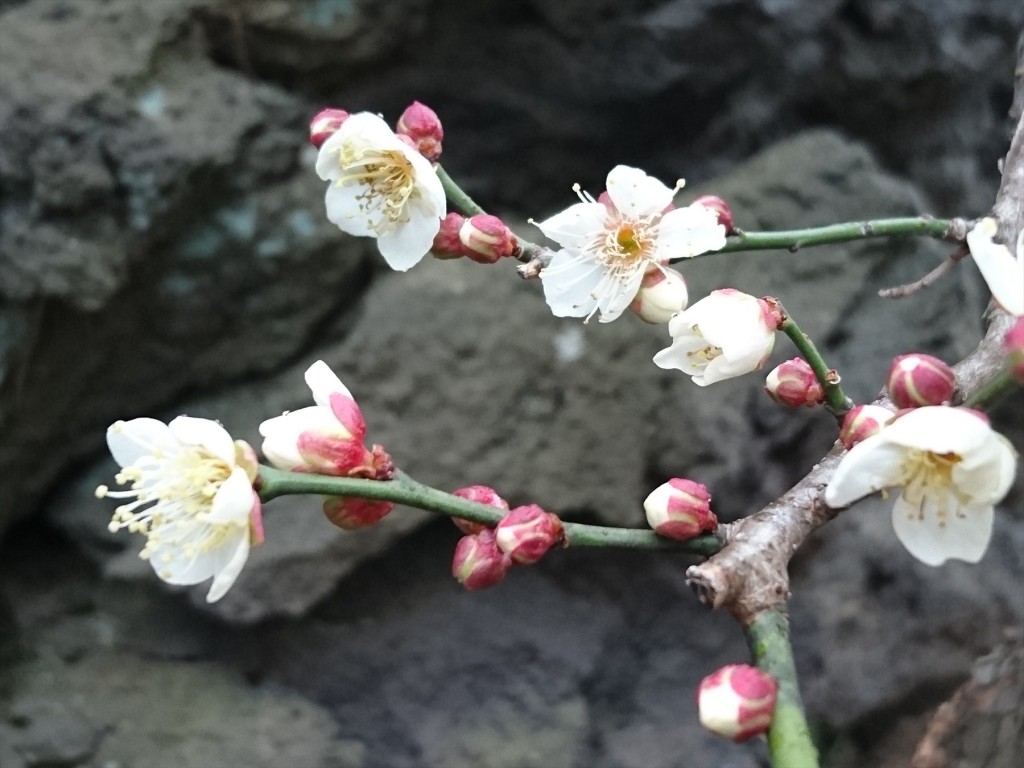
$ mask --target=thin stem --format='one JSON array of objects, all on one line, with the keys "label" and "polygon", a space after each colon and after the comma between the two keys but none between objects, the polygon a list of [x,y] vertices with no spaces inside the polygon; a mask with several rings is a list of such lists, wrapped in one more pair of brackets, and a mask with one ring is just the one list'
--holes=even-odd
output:
[{"label": "thin stem", "polygon": [[1004,395],[1017,384],[1009,370],[1003,370],[993,378],[964,400],[963,405],[971,407],[977,407],[988,404]]},{"label": "thin stem", "polygon": [[[384,481],[319,475],[284,471],[261,465],[259,492],[261,501],[266,502],[283,495],[302,494],[340,496],[389,501],[493,526],[500,522],[503,512],[491,506],[460,498],[417,482],[404,473],[399,473],[394,480]],[[714,554],[721,546],[719,540],[711,534],[684,541],[677,541],[659,536],[651,530],[608,527],[565,522],[564,526],[566,545],[581,547],[611,547],[673,551],[705,555]]]},{"label": "thin stem", "polygon": [[480,206],[464,191],[458,185],[447,173],[441,165],[437,163],[435,170],[442,184],[447,200],[465,216],[473,216],[487,212]]},{"label": "thin stem", "polygon": [[812,341],[799,327],[785,309],[780,305],[785,318],[778,329],[788,336],[802,357],[810,366],[823,389],[827,408],[837,419],[841,419],[853,406],[853,402],[847,397],[840,385],[841,378],[835,370],[829,367]]},{"label": "thin stem", "polygon": [[755,665],[774,678],[780,687],[768,735],[768,743],[772,765],[776,768],[815,768],[819,765],[817,750],[812,741],[800,695],[792,648],[789,638],[789,620],[780,608],[760,612],[745,629]]},{"label": "thin stem", "polygon": [[[699,255],[708,256],[720,253],[783,249],[793,252],[805,247],[847,242],[870,238],[910,235],[926,236],[960,242],[967,232],[967,223],[961,219],[937,219],[926,216],[868,220],[864,221],[840,223],[821,227],[774,232],[741,232],[728,238],[723,249]],[[671,259],[673,263],[684,259]]]}]

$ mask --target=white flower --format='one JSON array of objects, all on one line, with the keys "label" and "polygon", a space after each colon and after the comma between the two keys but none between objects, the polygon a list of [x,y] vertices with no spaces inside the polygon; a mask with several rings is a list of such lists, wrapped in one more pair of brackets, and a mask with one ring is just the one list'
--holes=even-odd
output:
[{"label": "white flower", "polygon": [[396,136],[381,118],[370,113],[359,113],[350,116],[320,147],[316,165],[318,176],[330,182],[326,195],[327,218],[350,235],[376,237],[379,251],[393,270],[406,271],[417,263],[429,252],[446,211],[446,197],[439,178],[428,160]]},{"label": "white flower", "polygon": [[914,558],[936,567],[951,558],[972,562],[980,561],[990,539],[993,523],[993,506],[1007,494],[1016,472],[1016,454],[1007,440],[991,429],[986,421],[968,410],[944,406],[931,406],[914,409],[885,426],[881,432],[858,443],[844,456],[824,494],[829,507],[843,507],[870,493],[901,487],[891,515],[896,535]]},{"label": "white flower", "polygon": [[750,372],[761,367],[770,355],[774,345],[775,328],[770,324],[761,300],[730,288],[715,291],[689,308],[673,317],[668,325],[673,341],[671,346],[657,353],[654,358],[655,364],[664,369],[678,369],[691,376],[696,384],[703,386]]},{"label": "white flower", "polygon": [[97,496],[134,500],[117,508],[108,527],[113,533],[124,528],[148,537],[139,557],[148,559],[159,577],[170,584],[194,585],[214,577],[206,600],[211,603],[221,598],[233,584],[247,560],[251,544],[263,540],[259,499],[252,487],[256,467],[249,470],[240,465],[235,453],[249,448],[235,443],[221,424],[205,419],[180,416],[167,424],[148,417],[116,422],[107,429],[107,443],[112,455],[122,469],[116,477],[117,484],[130,486],[128,490],[110,491],[105,485],[97,488]]},{"label": "white flower", "polygon": [[647,271],[660,268],[672,258],[690,257],[725,246],[725,227],[718,223],[717,212],[698,204],[665,212],[676,192],[637,168],[620,165],[612,169],[607,178],[608,206],[575,188],[582,201],[536,225],[546,234],[562,246],[541,274],[546,299],[554,315],[589,318],[599,312],[601,322],[608,322],[618,317],[634,298]]},{"label": "white flower", "polygon": [[992,242],[997,230],[997,221],[992,218],[984,218],[968,233],[966,238],[970,251],[984,278],[994,299],[1008,312],[1018,317],[1024,316],[1024,230],[1020,233],[1016,245],[1016,258],[1006,245]]}]

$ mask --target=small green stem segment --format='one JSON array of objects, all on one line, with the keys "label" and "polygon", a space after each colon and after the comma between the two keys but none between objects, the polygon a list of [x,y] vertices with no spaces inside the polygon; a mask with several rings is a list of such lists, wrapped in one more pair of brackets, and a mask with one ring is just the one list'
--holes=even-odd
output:
[{"label": "small green stem segment", "polygon": [[970,407],[977,407],[988,405],[1002,397],[1018,384],[1009,370],[1003,370],[990,381],[985,384],[964,401],[963,405]]},{"label": "small green stem segment", "polygon": [[466,193],[462,190],[454,180],[450,177],[442,166],[439,164],[435,166],[435,170],[440,180],[447,199],[459,212],[466,216],[473,216],[487,212],[480,206]]},{"label": "small green stem segment", "polygon": [[853,407],[853,403],[846,395],[840,385],[840,377],[836,371],[828,366],[812,341],[799,327],[780,303],[779,308],[785,317],[778,329],[788,336],[802,357],[810,366],[823,389],[827,408],[837,419],[841,419]]},{"label": "small green stem segment", "polygon": [[[956,233],[960,231],[959,220],[938,219],[924,216],[870,220],[866,221],[840,223],[821,227],[773,232],[741,232],[728,238],[725,246],[717,251],[701,254],[707,256],[722,253],[764,250],[784,249],[794,252],[805,247],[839,243],[871,238],[910,235],[926,236],[944,239],[956,239]],[[683,260],[673,258],[673,262]]]},{"label": "small green stem segment", "polygon": [[778,608],[759,613],[745,629],[753,658],[757,667],[774,678],[779,686],[777,700],[768,734],[768,740],[771,762],[774,768],[815,768],[819,765],[817,750],[813,743],[802,705],[789,635],[788,617]]},{"label": "small green stem segment", "polygon": [[[349,497],[389,501],[455,517],[459,517],[493,526],[499,522],[504,513],[499,509],[458,497],[419,483],[403,473],[399,473],[393,480],[385,481],[329,476],[285,471],[261,465],[259,472],[259,495],[263,503],[284,495],[305,494]],[[564,522],[566,546],[579,547],[611,547],[674,551],[708,556],[719,550],[722,545],[715,536],[706,535],[685,541],[677,541],[659,536],[651,530],[608,527]]]}]

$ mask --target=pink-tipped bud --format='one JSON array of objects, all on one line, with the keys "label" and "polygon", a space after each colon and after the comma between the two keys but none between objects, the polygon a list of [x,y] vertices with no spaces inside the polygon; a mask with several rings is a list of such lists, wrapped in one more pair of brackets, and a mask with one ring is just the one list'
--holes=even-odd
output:
[{"label": "pink-tipped bud", "polygon": [[1004,338],[1003,344],[1007,359],[1007,364],[1011,374],[1018,383],[1024,384],[1024,316],[1017,319],[1015,323],[1007,333]]},{"label": "pink-tipped bud", "polygon": [[433,110],[419,102],[415,101],[402,113],[396,127],[396,133],[400,136],[407,136],[422,155],[432,162],[436,162],[441,155],[442,150],[443,130],[441,123],[437,115]]},{"label": "pink-tipped bud", "polygon": [[262,503],[258,494],[254,488],[252,505],[250,509],[249,520],[249,531],[250,547],[255,547],[261,545],[265,540],[265,533],[262,515]]},{"label": "pink-tipped bud", "polygon": [[493,586],[502,581],[512,564],[511,558],[498,547],[494,532],[487,528],[475,534],[464,536],[456,545],[452,565],[452,575],[469,591]]},{"label": "pink-tipped bud", "polygon": [[735,232],[734,220],[730,206],[720,197],[713,195],[703,195],[694,200],[692,204],[699,204],[715,212],[719,223],[724,226],[726,230],[726,234],[731,234]]},{"label": "pink-tipped bud", "polygon": [[698,687],[697,700],[700,722],[710,732],[736,742],[745,741],[756,735],[766,732],[770,725],[777,697],[778,685],[774,678],[754,666],[744,665],[726,665],[703,679]]},{"label": "pink-tipped bud", "polygon": [[668,323],[672,316],[686,308],[688,301],[688,294],[685,280],[679,272],[668,268],[655,268],[644,275],[638,292],[629,307],[641,320],[651,324],[661,324]]},{"label": "pink-tipped bud", "polygon": [[705,485],[691,480],[680,478],[673,478],[652,491],[644,501],[644,508],[649,525],[660,535],[679,540],[686,540],[717,529],[718,520],[710,508],[711,495]]},{"label": "pink-tipped bud", "polygon": [[797,408],[803,406],[814,406],[824,402],[824,391],[809,364],[802,358],[797,357],[782,363],[770,372],[766,379],[765,392],[776,402],[791,408]]},{"label": "pink-tipped bud", "polygon": [[495,536],[499,547],[518,564],[529,564],[537,562],[550,548],[564,540],[564,531],[561,521],[556,515],[545,512],[540,506],[531,504],[515,508],[503,517],[495,529]]},{"label": "pink-tipped bud", "polygon": [[896,415],[893,411],[881,406],[868,404],[858,406],[849,411],[844,418],[840,431],[839,439],[847,450],[863,440],[880,432],[884,426],[893,420]]},{"label": "pink-tipped bud", "polygon": [[354,530],[371,526],[377,523],[393,510],[394,504],[388,501],[382,501],[345,497],[332,497],[325,499],[323,506],[324,512],[330,522],[344,530]]},{"label": "pink-tipped bud", "polygon": [[[509,511],[509,503],[498,495],[494,489],[486,486],[476,485],[453,490],[452,495],[478,503],[487,505],[503,511]],[[453,517],[452,522],[464,533],[472,535],[488,527],[484,524],[457,517]]]},{"label": "pink-tipped bud", "polygon": [[[763,320],[766,326],[773,331],[780,330],[787,319],[781,304],[777,298],[770,296],[765,296],[757,300],[760,308]],[[733,289],[722,289],[731,291]]]},{"label": "pink-tipped bud", "polygon": [[332,134],[336,132],[350,115],[344,110],[332,108],[325,108],[315,115],[309,125],[309,140],[318,149]]},{"label": "pink-tipped bud", "polygon": [[890,399],[899,408],[911,408],[946,404],[952,399],[956,385],[955,374],[951,367],[938,358],[929,355],[918,353],[898,356],[893,359],[887,378],[886,386]]},{"label": "pink-tipped bud", "polygon": [[450,259],[459,258],[467,254],[460,238],[460,231],[466,221],[465,217],[456,212],[449,212],[441,222],[439,231],[435,237],[431,249],[432,254],[435,258],[444,259]]},{"label": "pink-tipped bud", "polygon": [[518,248],[518,241],[510,229],[496,215],[480,214],[467,219],[460,229],[459,236],[463,249],[463,253],[469,258],[479,263],[492,264],[501,258],[511,256]]}]

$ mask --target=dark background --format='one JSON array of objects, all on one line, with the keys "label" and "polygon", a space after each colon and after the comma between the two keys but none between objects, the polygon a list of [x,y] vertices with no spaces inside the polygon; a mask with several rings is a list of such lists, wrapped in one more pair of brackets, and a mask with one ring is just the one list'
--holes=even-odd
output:
[{"label": "dark background", "polygon": [[[345,237],[327,222],[305,135],[308,118],[323,105],[382,112],[391,122],[413,98],[434,106],[446,126],[444,165],[485,206],[518,222],[570,205],[574,181],[596,194],[613,164],[632,163],[665,180],[689,179],[683,198],[712,190],[730,201],[742,228],[785,228],[888,215],[980,216],[991,207],[1008,136],[1015,44],[1024,20],[1020,0],[799,0],[584,2],[28,0],[0,2],[0,753],[3,767],[267,766],[637,768],[763,765],[763,746],[733,746],[702,733],[692,704],[695,682],[721,664],[748,658],[736,624],[699,606],[682,581],[687,557],[619,552],[561,551],[485,593],[465,594],[447,572],[457,534],[448,522],[402,508],[371,531],[348,535],[325,525],[316,499],[288,498],[267,506],[267,541],[220,604],[165,587],[136,556],[140,541],[105,532],[111,505],[91,496],[115,471],[102,446],[105,425],[118,418],[187,414],[220,419],[234,435],[256,442],[259,421],[309,401],[300,373],[316,358],[327,359],[360,400],[371,432],[412,475],[443,488],[489,483],[514,503],[536,502],[570,519],[640,526],[645,493],[674,474],[707,482],[722,520],[750,514],[798,479],[834,438],[823,413],[787,412],[767,400],[755,375],[702,390],[648,362],[669,337],[627,315],[609,326],[552,319],[535,284],[518,281],[511,266],[427,261],[404,276],[386,272],[371,242]],[[929,568],[911,560],[892,535],[884,503],[864,504],[818,532],[794,564],[793,635],[806,703],[830,766],[905,765],[933,710],[967,677],[973,661],[1019,629],[1024,541],[1018,480],[983,563]],[[699,260],[684,267],[693,300],[724,285],[779,297],[823,348],[856,400],[872,398],[894,353],[925,350],[954,362],[977,343],[989,294],[969,261],[929,291],[892,303],[876,290],[920,277],[949,252],[935,241],[879,241],[787,254],[770,252]],[[1019,395],[993,414],[994,425],[1024,446]],[[781,339],[772,364],[795,354]]]}]

